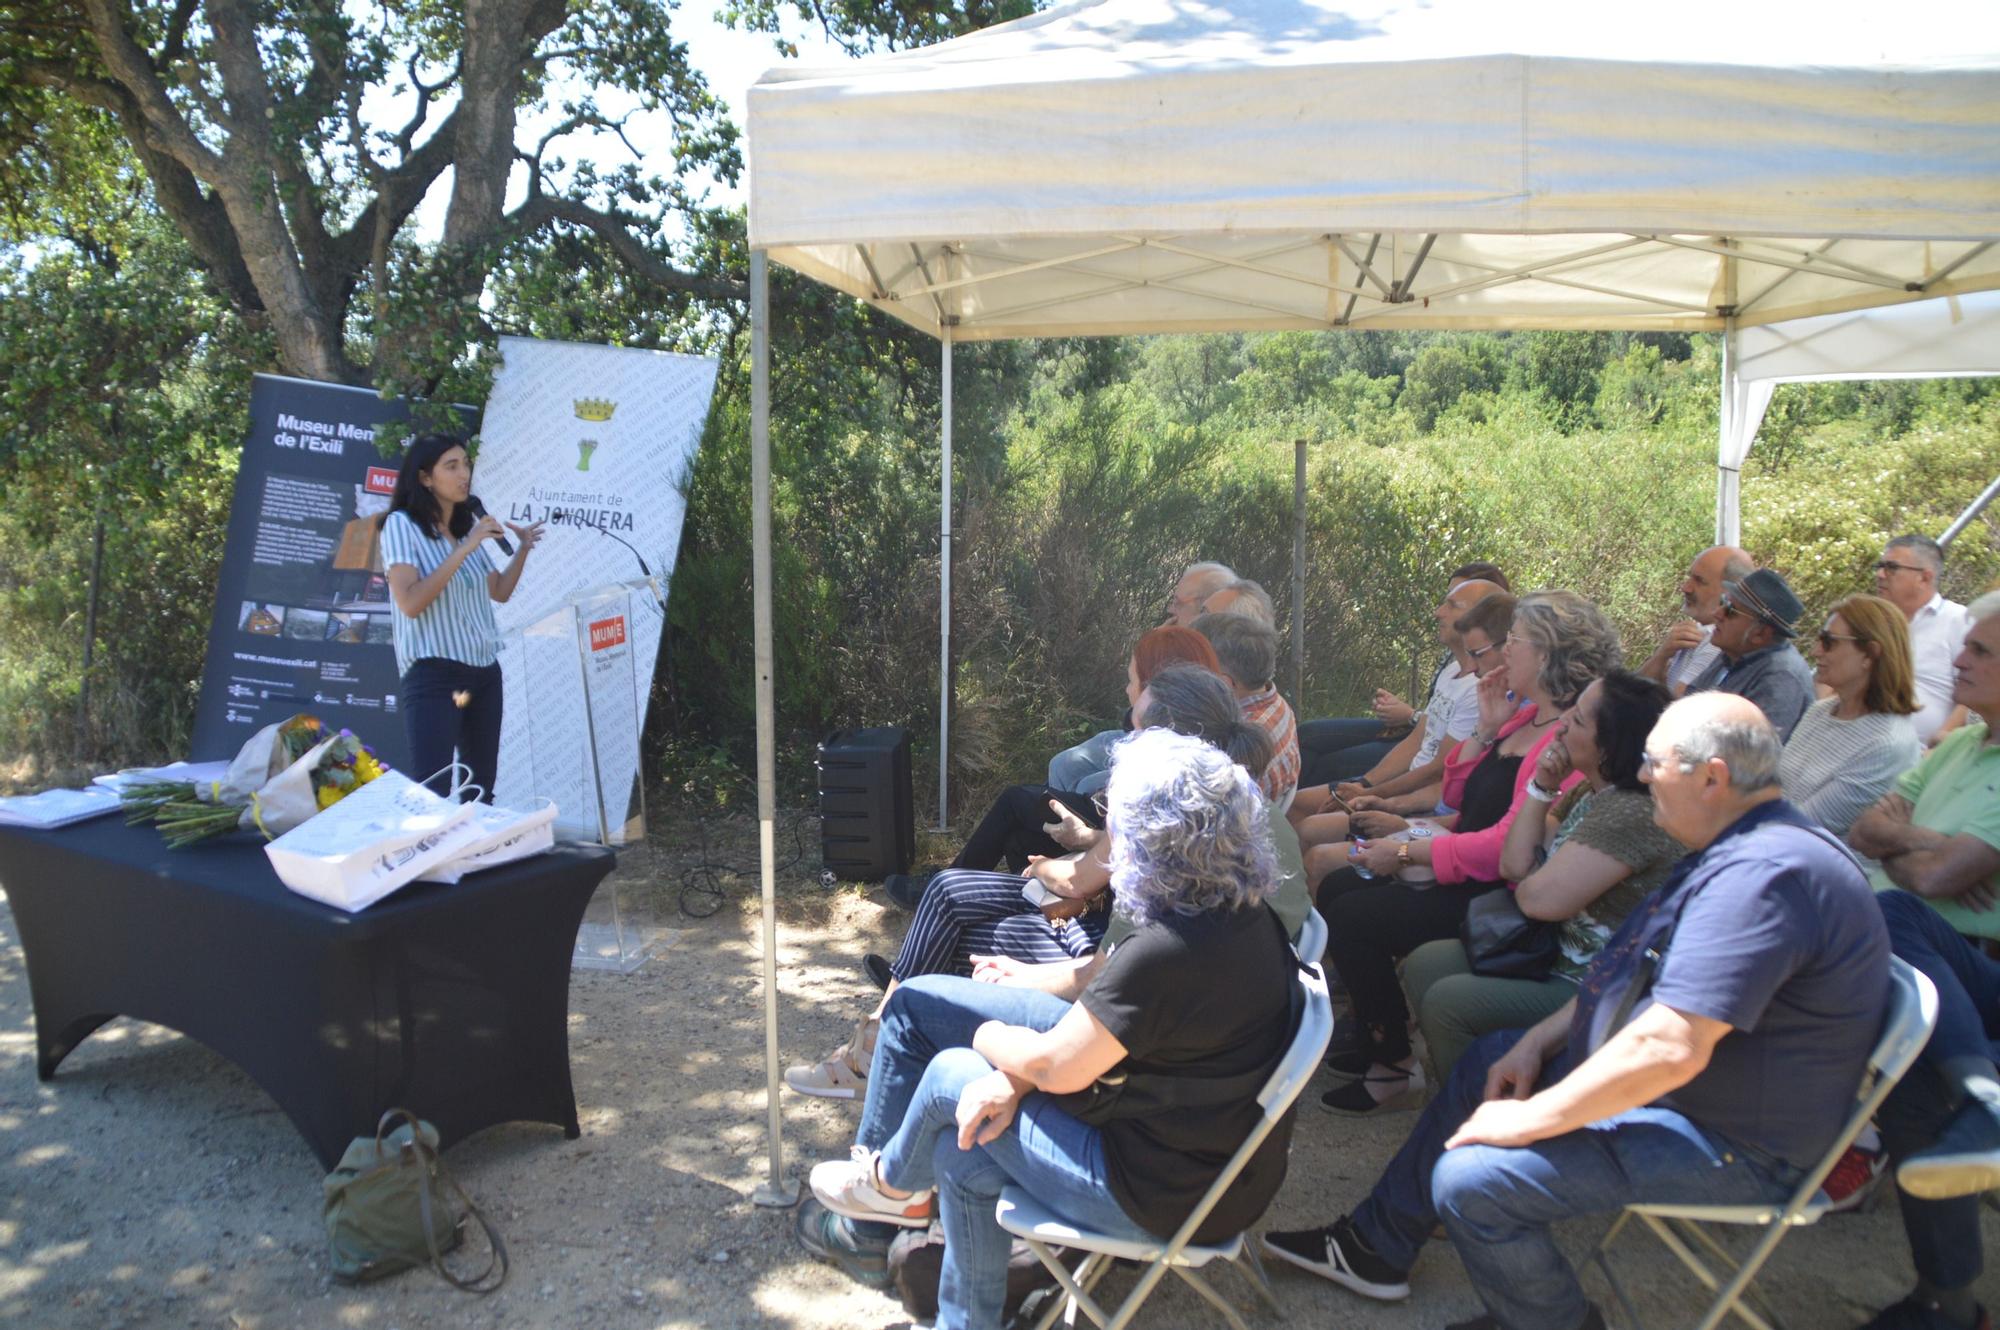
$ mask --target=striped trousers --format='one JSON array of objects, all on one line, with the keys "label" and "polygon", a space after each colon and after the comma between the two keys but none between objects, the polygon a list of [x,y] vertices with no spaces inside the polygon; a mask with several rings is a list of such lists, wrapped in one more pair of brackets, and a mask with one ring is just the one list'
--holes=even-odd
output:
[{"label": "striped trousers", "polygon": [[1018,874],[949,868],[931,879],[890,970],[899,982],[927,974],[969,975],[971,954],[998,954],[1028,963],[1046,963],[1085,957],[1095,951],[1109,922],[1109,910],[1098,909],[1057,925],[1021,894],[1025,879]]}]

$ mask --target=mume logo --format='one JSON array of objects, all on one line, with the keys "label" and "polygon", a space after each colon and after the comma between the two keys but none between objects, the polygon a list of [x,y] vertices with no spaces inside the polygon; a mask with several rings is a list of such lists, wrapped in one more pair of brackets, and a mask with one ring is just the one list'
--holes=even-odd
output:
[{"label": "mume logo", "polygon": [[625,617],[621,616],[594,622],[589,625],[591,651],[598,651],[622,645],[626,642]]}]

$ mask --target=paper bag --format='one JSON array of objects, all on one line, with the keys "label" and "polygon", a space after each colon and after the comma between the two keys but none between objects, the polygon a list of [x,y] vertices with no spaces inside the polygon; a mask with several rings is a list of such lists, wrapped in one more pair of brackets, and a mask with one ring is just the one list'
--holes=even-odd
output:
[{"label": "paper bag", "polygon": [[542,799],[541,806],[525,812],[482,804],[470,805],[474,810],[470,822],[481,829],[482,837],[457,857],[424,873],[420,880],[454,884],[467,874],[523,859],[552,848],[557,807],[553,801]]},{"label": "paper bag", "polygon": [[369,906],[437,866],[457,857],[485,837],[473,819],[476,807],[447,799],[393,770],[373,780],[264,847],[273,869],[289,889],[350,912]]}]

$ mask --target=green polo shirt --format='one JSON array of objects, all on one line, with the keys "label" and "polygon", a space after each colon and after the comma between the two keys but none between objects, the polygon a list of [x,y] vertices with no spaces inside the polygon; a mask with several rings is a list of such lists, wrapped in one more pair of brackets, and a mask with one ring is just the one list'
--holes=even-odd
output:
[{"label": "green polo shirt", "polygon": [[[1976,719],[1945,737],[1920,763],[1898,779],[1894,789],[1913,804],[1913,824],[1953,836],[1968,834],[2000,850],[2000,745],[1987,744],[1988,726]],[[1961,934],[2000,939],[2000,909],[1977,912],[1954,900],[1933,900],[1929,903]],[[1897,889],[1879,865],[1871,873],[1871,883],[1877,891]],[[1996,873],[1991,883],[2000,891],[2000,873]]]}]

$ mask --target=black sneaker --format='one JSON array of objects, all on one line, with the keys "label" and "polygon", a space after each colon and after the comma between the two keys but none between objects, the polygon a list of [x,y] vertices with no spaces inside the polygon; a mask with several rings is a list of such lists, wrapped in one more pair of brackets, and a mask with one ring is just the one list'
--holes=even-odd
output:
[{"label": "black sneaker", "polygon": [[1396,1269],[1366,1246],[1353,1229],[1350,1217],[1344,1216],[1329,1226],[1304,1230],[1266,1232],[1260,1239],[1262,1250],[1273,1257],[1312,1272],[1361,1295],[1381,1301],[1399,1301],[1409,1297],[1408,1271]]},{"label": "black sneaker", "polygon": [[[1897,1303],[1884,1309],[1866,1324],[1860,1330],[1966,1330],[1955,1321],[1947,1320],[1934,1304],[1922,1301],[1913,1293]],[[1992,1330],[1991,1322],[1985,1309],[1980,1307],[1970,1330]]]},{"label": "black sneaker", "polygon": [[937,875],[935,871],[912,874],[891,874],[883,879],[883,888],[890,901],[900,908],[911,912],[915,911],[931,879]]},{"label": "black sneaker", "polygon": [[2000,1185],[2000,1108],[1975,1098],[1965,1103],[1946,1125],[1932,1145],[1907,1157],[1897,1169],[1896,1180],[1903,1191],[1925,1200],[1943,1200],[1986,1192]]},{"label": "black sneaker", "polygon": [[[1446,1330],[1505,1330],[1498,1321],[1489,1314],[1482,1314],[1471,1319],[1450,1324]],[[1579,1326],[1577,1330],[1606,1330],[1606,1323],[1600,1311],[1594,1305],[1589,1307],[1585,1321]]]},{"label": "black sneaker", "polygon": [[863,969],[870,981],[880,990],[886,992],[893,979],[890,962],[880,954],[870,953],[864,956],[861,963]]},{"label": "black sneaker", "polygon": [[814,1256],[835,1266],[857,1281],[872,1288],[883,1289],[889,1286],[891,1278],[887,1265],[888,1242],[873,1242],[856,1236],[849,1221],[827,1209],[810,1195],[802,1201],[795,1224],[795,1232],[802,1246]]}]

